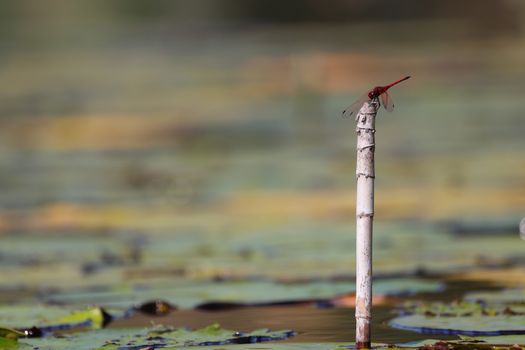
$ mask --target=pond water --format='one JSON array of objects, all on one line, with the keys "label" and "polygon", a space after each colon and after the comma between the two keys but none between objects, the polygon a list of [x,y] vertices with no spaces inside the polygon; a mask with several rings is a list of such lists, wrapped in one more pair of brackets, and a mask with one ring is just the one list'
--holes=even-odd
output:
[{"label": "pond water", "polygon": [[[138,9],[81,1],[70,4],[66,11],[19,5],[5,6],[18,11],[1,23],[2,52],[0,101],[0,328],[43,324],[64,312],[97,305],[121,311],[157,297],[179,308],[163,317],[149,317],[139,314],[110,323],[110,329],[141,328],[155,324],[197,328],[218,322],[227,328],[249,331],[257,328],[294,329],[299,334],[286,342],[353,342],[354,314],[353,307],[319,308],[311,305],[248,307],[213,312],[195,310],[201,303],[214,300],[247,304],[319,299],[332,301],[342,294],[352,296],[355,265],[355,126],[353,120],[341,119],[342,110],[370,88],[409,74],[412,78],[391,90],[396,106],[394,112],[379,111],[377,127],[374,253],[375,292],[379,299],[374,310],[373,331],[374,341],[394,343],[424,339],[428,335],[394,329],[388,325],[399,305],[407,301],[454,302],[470,291],[517,288],[501,299],[476,308],[474,316],[522,317],[525,238],[516,229],[525,212],[525,126],[523,18],[525,8],[517,2],[500,2],[505,16],[488,5],[477,6],[481,18],[462,16],[456,3],[446,6],[451,16],[404,19],[309,23],[259,23],[199,21],[179,24],[162,11],[136,16],[129,14]],[[472,305],[456,310],[456,305],[435,308],[464,314]],[[21,305],[28,313],[18,320],[16,307]],[[42,314],[27,314],[44,303]],[[64,310],[46,309],[49,305],[64,305]],[[513,326],[498,319],[503,328]]]},{"label": "pond water", "polygon": [[[355,321],[353,309],[320,309],[310,306],[281,306],[279,307],[245,308],[241,310],[213,312],[193,311],[177,311],[166,317],[154,318],[143,316],[134,317],[128,320],[117,321],[112,327],[129,327],[150,325],[151,322],[159,323],[176,327],[186,327],[197,329],[207,326],[214,322],[219,322],[224,328],[246,331],[263,328],[269,328],[274,330],[287,329],[295,330],[298,334],[287,341],[294,342],[353,342],[355,335]],[[373,334],[374,342],[397,343],[425,339],[429,338],[413,332],[394,330],[385,323],[394,316],[390,307],[374,307]],[[456,337],[446,337],[452,339]]]},{"label": "pond water", "polygon": [[[212,323],[217,322],[225,328],[238,330],[247,332],[255,329],[268,328],[275,330],[284,329],[293,329],[298,334],[285,342],[353,342],[355,335],[355,320],[353,308],[320,308],[312,305],[284,306],[245,307],[232,310],[220,311],[177,310],[164,317],[149,317],[145,315],[137,315],[128,319],[115,321],[110,327],[120,328],[149,326],[151,323],[168,325],[178,328],[188,327],[192,329],[197,329],[207,326]],[[403,298],[399,297],[394,299],[389,305],[373,307],[373,342],[394,344],[429,339],[429,335],[395,329],[388,325],[388,321],[397,315],[397,307],[404,302],[419,300],[452,302],[461,298],[464,293],[474,290],[492,291],[499,288],[490,283],[461,281],[450,282],[444,291],[439,293],[427,293]],[[457,339],[457,336],[445,335],[439,335],[439,339]]]}]

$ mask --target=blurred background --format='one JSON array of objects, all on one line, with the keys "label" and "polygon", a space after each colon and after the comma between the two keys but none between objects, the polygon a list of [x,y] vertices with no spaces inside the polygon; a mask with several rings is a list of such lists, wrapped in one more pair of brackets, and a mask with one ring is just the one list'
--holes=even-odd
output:
[{"label": "blurred background", "polygon": [[[390,90],[396,106],[392,114],[381,109],[377,123],[376,174],[377,272],[390,272],[473,264],[485,253],[493,262],[499,241],[508,243],[501,251],[523,250],[517,227],[525,212],[525,64],[525,4],[521,1],[382,1],[314,0],[36,1],[1,1],[0,6],[0,263],[4,291],[21,287],[48,287],[109,283],[152,277],[219,278],[264,276],[288,278],[353,274],[355,179],[355,121],[341,118],[341,111],[369,89],[411,74],[412,78]],[[459,246],[457,234],[488,233],[481,248],[472,248],[472,239]]]}]

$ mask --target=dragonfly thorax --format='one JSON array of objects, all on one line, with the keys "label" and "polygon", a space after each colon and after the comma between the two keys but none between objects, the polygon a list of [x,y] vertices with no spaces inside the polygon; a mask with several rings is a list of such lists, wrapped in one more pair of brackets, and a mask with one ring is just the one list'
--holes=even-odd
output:
[{"label": "dragonfly thorax", "polygon": [[368,93],[368,96],[370,99],[374,99],[378,97],[378,96],[382,94],[387,90],[385,87],[381,86],[378,86],[374,88]]}]

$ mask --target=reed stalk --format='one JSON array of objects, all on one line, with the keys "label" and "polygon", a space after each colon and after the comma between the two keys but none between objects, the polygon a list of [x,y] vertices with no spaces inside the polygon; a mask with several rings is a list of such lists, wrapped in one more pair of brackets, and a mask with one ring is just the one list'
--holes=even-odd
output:
[{"label": "reed stalk", "polygon": [[374,98],[364,104],[356,116],[357,150],[356,175],[357,181],[356,210],[356,307],[355,311],[356,325],[356,345],[357,349],[370,348],[371,342],[371,329],[372,285],[372,247],[374,204],[374,183],[375,175],[374,162],[375,140],[375,118],[380,105],[378,99]]}]

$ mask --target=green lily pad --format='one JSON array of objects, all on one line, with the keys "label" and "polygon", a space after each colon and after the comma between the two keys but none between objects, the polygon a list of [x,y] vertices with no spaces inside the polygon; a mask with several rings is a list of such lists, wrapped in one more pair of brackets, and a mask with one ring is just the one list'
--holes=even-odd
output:
[{"label": "green lily pad", "polygon": [[481,341],[490,344],[518,344],[525,345],[525,335],[503,335],[501,336],[479,336],[475,337],[471,336],[459,336],[462,340],[471,342],[476,341]]},{"label": "green lily pad", "polygon": [[12,339],[0,337],[0,349],[18,349],[31,348],[28,346],[20,345],[16,339]]},{"label": "green lily pad", "polygon": [[[322,281],[298,283],[280,283],[268,281],[245,281],[243,282],[212,282],[190,283],[159,283],[152,285],[139,285],[123,290],[111,290],[100,292],[86,292],[78,291],[55,293],[49,301],[64,304],[77,305],[96,304],[108,307],[129,307],[147,300],[162,299],[180,308],[194,308],[203,303],[211,301],[244,303],[253,305],[292,301],[305,301],[330,300],[338,296],[355,292],[355,282]],[[412,278],[378,280],[374,282],[374,294],[383,296],[411,294],[421,292],[434,292],[442,289],[442,284],[434,281]]]},{"label": "green lily pad", "polygon": [[474,316],[485,316],[508,315],[512,315],[525,314],[525,306],[511,306],[499,304],[489,305],[476,302],[461,301],[463,302],[442,303],[444,302],[424,303],[413,303],[405,304],[403,307],[402,313],[424,315],[430,317],[434,316],[439,317]]},{"label": "green lily pad", "polygon": [[[284,343],[276,343],[264,344],[263,346],[259,346],[255,345],[249,346],[249,349],[272,350],[346,350],[350,349],[354,347],[354,345],[350,343],[302,343],[286,342]],[[248,346],[244,345],[224,345],[226,346],[221,346],[220,350],[246,350]],[[384,350],[388,349],[382,344],[373,344],[373,349]],[[190,349],[193,350],[210,350],[210,347],[197,346]]]},{"label": "green lily pad", "polygon": [[90,328],[95,329],[101,328],[108,322],[111,317],[106,311],[98,307],[90,308],[80,311],[75,311],[71,313],[52,322],[60,324],[78,324],[89,325]]},{"label": "green lily pad", "polygon": [[[14,328],[23,329],[32,336],[46,336],[55,331],[79,327],[86,327],[92,329],[102,328],[112,318],[107,312],[100,308],[96,307],[83,310],[72,310],[71,308],[46,305],[10,305],[8,306],[0,306],[0,324],[7,325]],[[5,334],[4,338],[11,338],[21,332],[13,333],[4,328],[0,328],[4,332],[0,332],[0,335]],[[20,333],[25,337],[26,333]]]},{"label": "green lily pad", "polygon": [[132,350],[150,347],[168,349],[189,346],[201,346],[235,344],[247,344],[286,339],[294,335],[294,331],[271,331],[263,329],[247,333],[243,333],[224,329],[215,324],[205,328],[193,331],[182,329],[157,328],[153,329],[105,329],[67,335],[60,337],[52,337],[40,339],[21,339],[18,344],[25,345],[30,345],[41,350],[57,350],[74,348],[78,350],[98,349],[113,350],[111,349]]},{"label": "green lily pad", "polygon": [[7,325],[11,327],[17,328],[48,325],[59,319],[66,318],[73,312],[72,308],[61,306],[45,305],[41,304],[29,305],[28,304],[20,305],[4,305],[0,306],[0,324]]},{"label": "green lily pad", "polygon": [[418,314],[398,317],[390,321],[389,325],[395,328],[405,330],[428,334],[448,334],[446,335],[458,334],[475,336],[488,335],[525,334],[525,316],[521,315],[517,316],[506,316],[502,315],[496,316],[469,316],[447,317],[430,317]]},{"label": "green lily pad", "polygon": [[[6,236],[0,249],[2,268],[0,272],[0,299],[8,294],[20,300],[27,292],[17,294],[17,290],[34,291],[34,296],[42,288],[65,290],[73,285],[77,288],[112,288],[121,284],[154,283],[176,280],[191,282],[215,279],[256,280],[298,280],[329,279],[334,276],[342,276],[351,279],[355,266],[355,243],[345,220],[292,222],[272,227],[233,230],[221,235],[205,229],[179,233],[175,236],[162,233],[143,237],[133,233],[104,235],[94,232],[40,235]],[[505,261],[506,257],[521,254],[521,247],[513,237],[484,237],[477,240],[459,240],[454,236],[430,227],[421,225],[412,227],[395,224],[377,224],[374,234],[374,272],[381,275],[404,273],[421,269],[436,272],[443,272],[477,265],[482,255],[491,261]],[[40,248],[35,250],[27,246],[28,239]],[[406,250],[411,246],[417,246],[418,250]]]},{"label": "green lily pad", "polygon": [[484,292],[472,292],[465,295],[464,299],[468,301],[487,303],[491,304],[524,305],[525,307],[525,289],[515,288],[517,289],[505,289],[500,291]]},{"label": "green lily pad", "polygon": [[230,330],[222,329],[219,324],[214,324],[207,327],[195,331],[191,331],[184,329],[178,329],[174,330],[168,329],[154,330],[149,332],[148,335],[151,338],[162,338],[170,341],[170,345],[188,346],[207,345],[242,344],[247,344],[275,340],[281,340],[286,339],[295,334],[292,330],[273,332],[267,329],[261,329],[253,331],[249,333],[234,332]]},{"label": "green lily pad", "polygon": [[26,334],[17,330],[8,328],[4,328],[0,327],[0,338],[11,340],[16,340],[20,337],[24,337],[25,335]]},{"label": "green lily pad", "polygon": [[[461,340],[450,340],[446,341],[433,339],[429,339],[418,341],[405,343],[394,346],[394,348],[403,349],[434,350],[497,350],[504,350],[508,349],[517,350],[514,344],[523,344],[523,342],[512,342],[512,340],[520,340],[520,336],[506,336],[484,337],[476,337],[460,336]],[[496,347],[493,345],[499,345]]]}]

